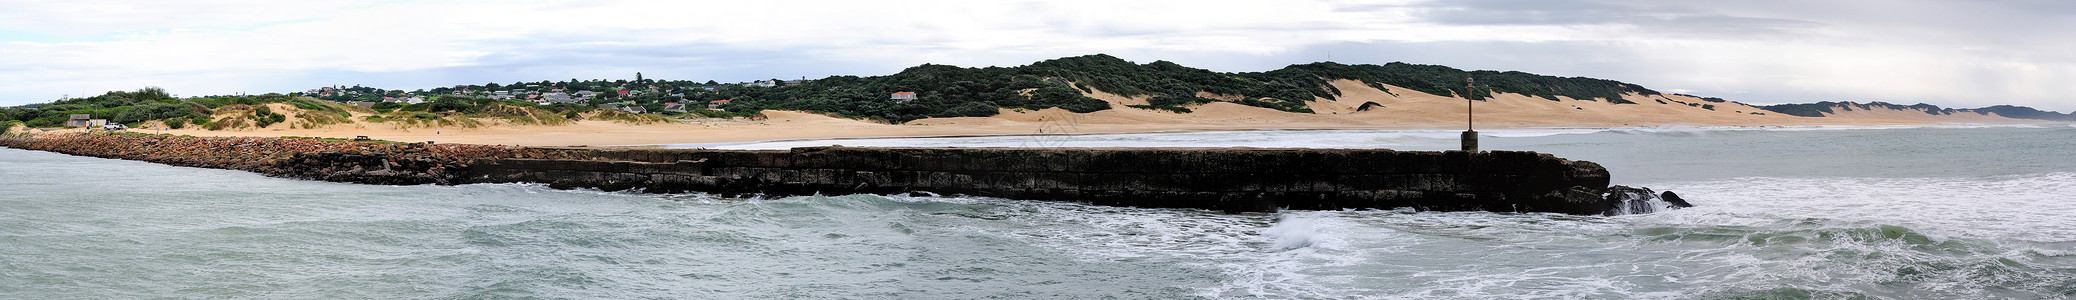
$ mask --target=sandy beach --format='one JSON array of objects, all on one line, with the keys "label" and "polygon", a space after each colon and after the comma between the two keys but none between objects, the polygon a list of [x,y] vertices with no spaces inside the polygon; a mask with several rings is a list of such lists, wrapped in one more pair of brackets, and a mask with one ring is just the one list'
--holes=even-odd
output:
[{"label": "sandy beach", "polygon": [[[722,143],[798,139],[996,135],[1146,133],[1196,131],[1303,129],[1309,130],[1364,129],[1454,130],[1465,127],[1465,100],[1385,85],[1382,90],[1358,81],[1340,80],[1331,82],[1343,95],[1337,99],[1315,99],[1309,104],[1316,114],[1292,113],[1222,102],[1191,106],[1191,113],[1128,108],[1124,105],[1145,103],[1145,97],[1133,98],[1097,91],[1086,95],[1109,102],[1117,108],[1089,113],[1073,113],[1058,109],[1030,110],[1004,110],[998,116],[924,119],[901,124],[849,119],[797,111],[767,111],[761,120],[688,119],[673,123],[635,125],[610,121],[587,120],[565,125],[516,125],[494,122],[473,128],[451,127],[404,127],[389,123],[365,122],[293,129],[298,111],[278,103],[274,109],[290,114],[290,121],[264,128],[225,130],[138,128],[132,131],[201,136],[295,136],[348,138],[360,136],[389,141],[540,146],[628,146],[670,144]],[[1821,118],[1789,116],[1733,102],[1711,102],[1683,95],[1626,95],[1627,104],[1560,98],[1556,101],[1516,94],[1504,94],[1474,103],[1477,128],[1725,126],[1910,125],[2025,121],[1994,116],[1933,116],[1917,112],[1856,112]],[[1377,103],[1367,110],[1358,109],[1367,103]],[[356,113],[354,121],[366,114]]]}]

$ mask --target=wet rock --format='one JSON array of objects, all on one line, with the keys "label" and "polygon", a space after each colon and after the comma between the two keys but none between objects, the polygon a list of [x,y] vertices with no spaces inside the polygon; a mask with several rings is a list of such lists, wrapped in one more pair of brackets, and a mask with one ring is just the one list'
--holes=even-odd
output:
[{"label": "wet rock", "polygon": [[1672,191],[1665,191],[1660,195],[1660,199],[1676,207],[1685,208],[1694,206],[1683,199]]}]

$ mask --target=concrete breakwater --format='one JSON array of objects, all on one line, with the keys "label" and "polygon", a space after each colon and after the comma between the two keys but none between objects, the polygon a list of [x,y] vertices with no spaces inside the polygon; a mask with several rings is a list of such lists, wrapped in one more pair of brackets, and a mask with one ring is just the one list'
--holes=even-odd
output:
[{"label": "concrete breakwater", "polygon": [[1120,206],[1211,209],[1236,212],[1312,209],[1409,208],[1450,211],[1467,210],[1606,214],[1621,201],[1602,196],[1608,189],[1609,173],[1597,164],[1530,152],[1418,152],[1363,149],[1141,148],[886,148],[820,147],[773,150],[553,149],[470,145],[386,145],[261,138],[210,138],[114,135],[63,135],[59,136],[0,138],[0,146],[100,157],[150,161],[174,165],[247,170],[273,176],[345,182],[387,184],[545,183],[557,188],[638,189],[649,192],[698,192],[781,195],[930,192],[1032,200],[1061,200]]}]

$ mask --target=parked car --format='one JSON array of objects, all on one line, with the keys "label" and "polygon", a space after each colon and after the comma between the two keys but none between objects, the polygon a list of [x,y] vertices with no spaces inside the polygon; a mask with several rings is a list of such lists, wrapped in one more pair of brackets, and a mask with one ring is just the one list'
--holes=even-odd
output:
[{"label": "parked car", "polygon": [[102,126],[104,130],[115,131],[124,130],[129,129],[125,125],[121,124],[106,124]]}]

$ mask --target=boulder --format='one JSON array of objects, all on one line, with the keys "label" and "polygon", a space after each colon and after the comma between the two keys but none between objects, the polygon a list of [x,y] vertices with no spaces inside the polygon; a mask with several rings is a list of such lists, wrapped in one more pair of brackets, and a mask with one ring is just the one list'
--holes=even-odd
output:
[{"label": "boulder", "polygon": [[1665,191],[1660,195],[1660,199],[1676,207],[1683,208],[1694,206],[1683,199],[1672,191]]}]

